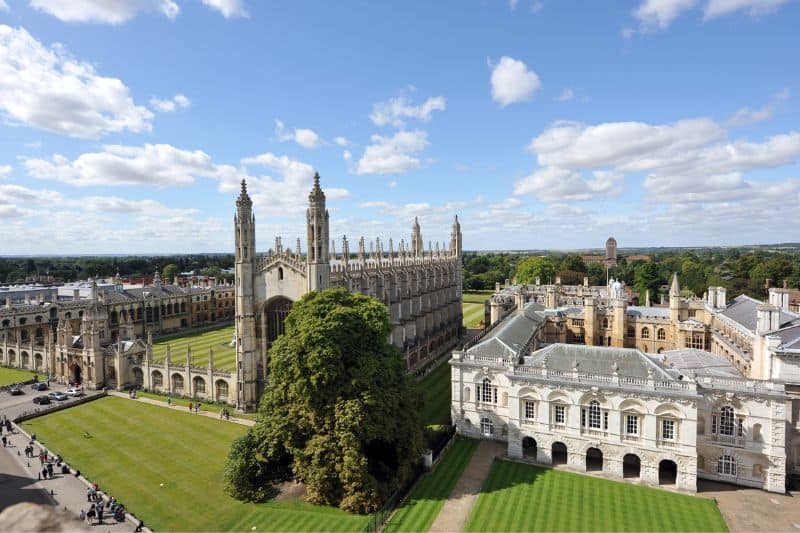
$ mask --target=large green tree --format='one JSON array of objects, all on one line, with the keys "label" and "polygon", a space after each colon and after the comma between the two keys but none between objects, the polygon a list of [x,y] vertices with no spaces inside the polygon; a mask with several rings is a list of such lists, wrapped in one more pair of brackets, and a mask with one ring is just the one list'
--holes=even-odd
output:
[{"label": "large green tree", "polygon": [[639,302],[643,305],[645,301],[646,293],[649,289],[652,299],[657,296],[661,280],[657,267],[654,263],[648,262],[643,262],[637,264],[634,268],[634,285],[639,295]]},{"label": "large green tree", "polygon": [[290,472],[306,484],[308,501],[337,506],[348,511],[361,513],[372,512],[410,475],[422,449],[420,410],[422,401],[411,378],[406,374],[404,362],[398,349],[387,342],[390,325],[385,305],[374,299],[337,289],[309,293],[294,305],[285,321],[285,332],[270,349],[269,385],[261,401],[258,422],[246,435],[234,443],[225,469],[225,485],[230,494],[241,499],[261,500],[270,494],[267,485]]},{"label": "large green tree", "polygon": [[556,268],[552,261],[546,257],[529,257],[519,263],[517,267],[516,274],[517,282],[524,284],[534,283],[536,276],[540,278],[541,283],[549,283],[553,281],[556,273]]}]

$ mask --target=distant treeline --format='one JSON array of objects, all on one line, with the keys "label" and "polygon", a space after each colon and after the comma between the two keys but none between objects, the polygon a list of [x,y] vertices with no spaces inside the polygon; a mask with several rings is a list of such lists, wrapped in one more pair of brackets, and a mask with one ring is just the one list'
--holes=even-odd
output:
[{"label": "distant treeline", "polygon": [[176,272],[194,271],[199,274],[227,278],[221,270],[233,267],[235,257],[231,254],[199,255],[150,256],[96,257],[46,257],[24,258],[0,258],[0,283],[16,283],[39,280],[44,281],[51,279],[57,282],[84,280],[90,277],[111,277],[118,273],[124,278],[151,276],[157,271],[170,281]]},{"label": "distant treeline", "polygon": [[[629,262],[621,255],[617,267],[611,269],[610,276],[624,281],[642,294],[649,288],[654,303],[658,301],[658,293],[666,291],[673,273],[677,272],[682,289],[701,297],[710,285],[727,287],[729,295],[734,296],[743,293],[761,299],[766,296],[765,279],[772,279],[772,286],[781,286],[786,279],[790,288],[800,288],[800,250],[773,251],[749,248],[710,248],[691,250],[650,253],[650,261],[637,260]],[[550,254],[535,256],[467,253],[464,257],[464,287],[468,290],[492,290],[497,282],[516,278],[519,283],[533,283],[538,275],[542,283],[552,283],[559,275],[563,284],[581,284],[585,275],[593,286],[606,283],[606,269],[602,263],[585,263],[581,255]]]}]

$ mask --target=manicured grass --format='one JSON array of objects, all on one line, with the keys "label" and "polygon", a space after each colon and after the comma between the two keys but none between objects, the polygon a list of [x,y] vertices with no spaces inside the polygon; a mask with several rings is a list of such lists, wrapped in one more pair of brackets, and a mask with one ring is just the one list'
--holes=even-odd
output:
[{"label": "manicured grass", "polygon": [[[167,395],[149,392],[137,391],[137,397],[147,398],[167,403]],[[242,418],[256,420],[257,413],[242,413],[236,412],[233,406],[227,406],[232,418]],[[209,411],[218,414],[223,407],[222,405],[204,402],[201,401],[201,411]],[[184,408],[188,410],[188,404],[193,400],[171,396],[171,403],[179,408]]]},{"label": "manicured grass", "polygon": [[451,367],[447,362],[443,362],[442,364],[421,380],[418,384],[419,389],[422,393],[424,402],[421,415],[424,426],[445,424],[447,425],[451,424],[450,412],[451,404]]},{"label": "manicured grass", "polygon": [[463,318],[462,322],[464,327],[472,329],[481,327],[484,320],[484,303],[493,293],[493,291],[469,291],[462,294],[462,314]]},{"label": "manicured grass", "polygon": [[477,440],[457,437],[455,441],[440,462],[433,471],[424,475],[417,483],[405,502],[396,512],[383,531],[390,533],[403,532],[426,532],[431,526],[469,462],[478,444]]},{"label": "manicured grass", "polygon": [[[297,499],[256,504],[239,502],[224,494],[221,480],[224,463],[232,440],[246,430],[243,426],[190,414],[186,411],[172,410],[115,397],[107,397],[59,412],[30,420],[22,424],[27,431],[36,433],[38,439],[110,494],[116,497],[147,525],[158,531],[250,531],[255,525],[256,531],[361,531],[370,516],[351,515],[334,508],[311,505]],[[84,431],[91,433],[91,438],[83,438]]]},{"label": "manicured grass", "polygon": [[[35,373],[30,371],[11,368],[4,367],[0,367],[0,386],[4,386],[17,383],[28,381],[33,379]],[[40,372],[38,375],[43,378],[46,375]]]},{"label": "manicured grass", "polygon": [[557,470],[548,469],[501,460],[496,460],[466,524],[465,531],[728,531],[723,518],[712,500]]},{"label": "manicured grass", "polygon": [[167,338],[156,341],[153,346],[153,360],[157,362],[164,362],[167,344],[170,348],[171,363],[186,364],[187,348],[191,346],[193,366],[208,367],[209,348],[213,348],[214,360],[214,367],[221,370],[235,370],[236,366],[235,355],[235,348],[230,345],[234,332],[234,326],[229,325],[201,332],[189,332],[185,334]]}]

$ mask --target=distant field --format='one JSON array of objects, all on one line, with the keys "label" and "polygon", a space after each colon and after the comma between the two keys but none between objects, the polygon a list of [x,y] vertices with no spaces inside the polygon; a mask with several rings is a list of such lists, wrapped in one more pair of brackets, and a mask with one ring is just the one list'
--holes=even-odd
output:
[{"label": "distant field", "polygon": [[662,531],[677,532],[700,531],[728,531],[716,504],[712,500],[578,474],[516,463],[504,460],[496,460],[467,521],[465,531],[477,532],[490,531],[496,532],[505,531],[523,532],[530,531]]},{"label": "distant field", "polygon": [[388,533],[407,532],[426,532],[430,528],[470,460],[478,444],[477,440],[456,437],[456,440],[433,472],[425,474],[417,483],[414,488],[401,507],[396,511],[391,520],[383,530]]},{"label": "distant field", "polygon": [[493,291],[464,291],[462,298],[462,307],[463,323],[464,327],[472,329],[481,327],[484,317],[484,303],[493,293]]},{"label": "distant field", "polygon": [[[33,379],[34,375],[34,372],[12,368],[0,367],[0,386],[4,386],[27,381]],[[41,372],[37,374],[43,378],[45,374]]]},{"label": "distant field", "polygon": [[236,365],[235,356],[235,348],[230,344],[234,334],[234,326],[230,325],[200,332],[188,332],[184,335],[171,337],[154,342],[153,349],[153,360],[157,362],[163,362],[166,355],[166,346],[170,346],[171,362],[182,364],[186,361],[187,348],[191,345],[192,357],[192,365],[202,367],[208,366],[209,347],[213,349],[214,359],[214,367],[221,370],[235,370]]},{"label": "distant field", "polygon": [[[115,397],[108,397],[33,419],[22,424],[27,431],[36,433],[39,440],[118,500],[156,531],[361,531],[371,517],[350,514],[335,508],[313,505],[294,499],[255,504],[236,501],[223,493],[221,480],[225,460],[233,439],[247,429],[241,425],[190,414],[186,410],[164,408]],[[92,438],[83,438],[86,431]]]}]

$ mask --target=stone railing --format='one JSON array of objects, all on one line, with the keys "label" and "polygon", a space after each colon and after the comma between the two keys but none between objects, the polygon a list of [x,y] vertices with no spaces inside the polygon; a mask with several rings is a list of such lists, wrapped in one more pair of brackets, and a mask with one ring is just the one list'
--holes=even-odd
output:
[{"label": "stone railing", "polygon": [[764,392],[785,393],[785,388],[783,384],[769,381],[753,380],[742,378],[729,378],[703,377],[698,380],[701,385],[706,388],[752,392]]},{"label": "stone railing", "polygon": [[513,366],[512,375],[528,377],[546,378],[581,383],[617,386],[621,388],[627,388],[663,390],[669,390],[683,392],[693,392],[697,390],[695,382],[671,381],[656,381],[651,379],[607,374],[600,374],[575,371],[554,370],[540,367],[522,366]]}]

